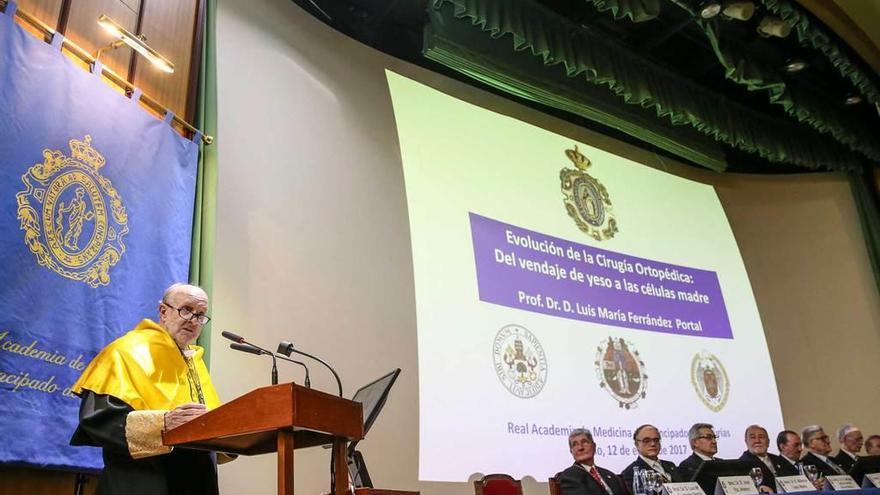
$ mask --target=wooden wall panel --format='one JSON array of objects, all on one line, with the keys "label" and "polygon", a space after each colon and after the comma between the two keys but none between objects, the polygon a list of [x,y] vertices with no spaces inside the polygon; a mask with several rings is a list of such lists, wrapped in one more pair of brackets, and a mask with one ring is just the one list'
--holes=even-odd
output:
[{"label": "wooden wall panel", "polygon": [[173,62],[175,69],[174,73],[170,74],[158,70],[143,57],[138,56],[133,82],[145,92],[161,102],[178,116],[189,120],[193,117],[187,114],[187,99],[191,65],[193,38],[198,0],[182,0],[178,1],[160,0],[143,0],[143,9],[142,32],[147,38],[147,43],[164,56]]},{"label": "wooden wall panel", "polygon": [[[97,24],[97,18],[102,14],[106,14],[131,32],[136,32],[137,10],[132,9],[127,3],[134,3],[138,0],[126,0],[127,4],[119,0],[90,0],[86,2],[74,1],[71,5],[67,27],[65,33],[66,37],[93,55],[101,47],[105,46],[113,40],[112,35]],[[128,73],[133,51],[126,44],[117,49],[104,52],[101,57],[101,62],[121,76],[125,77]]]},{"label": "wooden wall panel", "polygon": [[[59,471],[41,470],[30,468],[7,466],[0,466],[0,495],[51,495],[70,494],[74,492],[76,477],[74,473]],[[88,476],[83,491],[84,495],[92,495],[96,492],[97,482],[97,476]]]},{"label": "wooden wall panel", "polygon": [[57,29],[62,5],[62,0],[18,0],[18,8],[23,10],[33,15],[51,27]]}]

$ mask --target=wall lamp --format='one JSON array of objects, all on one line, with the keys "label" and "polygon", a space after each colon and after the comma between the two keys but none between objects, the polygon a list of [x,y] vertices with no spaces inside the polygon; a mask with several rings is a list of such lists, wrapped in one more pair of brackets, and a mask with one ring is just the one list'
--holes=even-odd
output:
[{"label": "wall lamp", "polygon": [[145,43],[143,36],[139,37],[130,32],[105,14],[101,14],[97,21],[99,25],[118,38],[106,46],[98,50],[95,57],[97,61],[103,51],[111,48],[116,50],[122,43],[126,44],[143,56],[159,69],[170,74],[174,72],[174,66],[172,62]]}]

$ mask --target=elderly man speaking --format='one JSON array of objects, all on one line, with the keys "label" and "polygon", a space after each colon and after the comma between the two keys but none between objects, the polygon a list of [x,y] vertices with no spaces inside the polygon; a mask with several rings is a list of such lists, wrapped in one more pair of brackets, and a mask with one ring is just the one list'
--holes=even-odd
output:
[{"label": "elderly man speaking", "polygon": [[105,468],[99,479],[98,494],[153,495],[217,495],[218,489],[215,458],[211,453],[163,446],[162,432],[185,423],[218,406],[219,400],[202,358],[203,348],[192,345],[208,320],[208,297],[202,289],[193,285],[175,284],[167,289],[158,307],[158,323],[145,318],[132,330],[109,344],[94,358],[74,385],[72,390],[81,397],[79,425],[71,440],[71,445],[88,445],[102,447]]}]

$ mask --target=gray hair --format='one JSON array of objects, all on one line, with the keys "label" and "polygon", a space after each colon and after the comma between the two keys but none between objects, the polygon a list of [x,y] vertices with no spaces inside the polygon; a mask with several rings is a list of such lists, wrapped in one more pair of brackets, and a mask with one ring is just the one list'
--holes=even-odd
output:
[{"label": "gray hair", "polygon": [[694,442],[700,435],[699,430],[704,429],[714,429],[713,425],[706,423],[696,423],[692,425],[688,432],[688,437],[690,446],[693,447]]},{"label": "gray hair", "polygon": [[838,442],[843,443],[844,437],[850,433],[858,431],[862,431],[859,428],[852,424],[844,424],[838,431]]},{"label": "gray hair", "polygon": [[766,429],[760,425],[756,424],[752,424],[745,429],[745,431],[744,435],[746,440],[748,440],[748,434],[750,430],[758,429],[763,431],[768,437],[769,440],[769,434]]},{"label": "gray hair", "polygon": [[570,447],[572,439],[579,436],[584,435],[591,441],[589,442],[594,442],[593,437],[591,433],[588,429],[580,428],[576,428],[571,430],[568,436],[568,444]]},{"label": "gray hair", "polygon": [[801,434],[802,442],[806,448],[810,440],[815,435],[820,432],[825,432],[821,425],[809,425],[804,427]]}]

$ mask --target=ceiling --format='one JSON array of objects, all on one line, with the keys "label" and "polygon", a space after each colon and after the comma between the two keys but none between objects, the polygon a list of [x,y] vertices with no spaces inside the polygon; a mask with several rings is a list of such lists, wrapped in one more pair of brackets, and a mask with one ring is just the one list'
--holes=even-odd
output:
[{"label": "ceiling", "polygon": [[[767,92],[748,88],[724,76],[725,72],[703,29],[681,5],[697,6],[701,0],[660,0],[661,9],[658,16],[643,22],[633,22],[628,19],[615,19],[611,12],[598,9],[599,0],[529,0],[538,3],[587,30],[613,40],[622,47],[638,54],[716,93],[774,118],[795,120],[768,97]],[[745,55],[749,63],[768,68],[787,85],[810,97],[814,96],[846,120],[873,129],[880,129],[880,110],[866,100],[854,105],[844,105],[845,98],[861,93],[820,50],[806,48],[793,33],[785,38],[759,36],[756,27],[762,14],[760,5],[757,13],[747,22],[729,20],[716,22],[715,27],[727,46]],[[428,0],[292,0],[336,29],[391,55],[440,71],[446,71],[422,57],[422,32],[427,20]],[[800,0],[800,6],[826,26],[826,30],[875,88],[880,86],[880,0]],[[761,160],[725,146],[732,171],[762,171]],[[791,59],[803,59],[810,66],[799,73],[787,73],[782,67]],[[749,163],[756,168],[736,167],[737,163]],[[776,167],[776,172],[792,170]],[[640,2],[620,2],[634,5]]]}]

